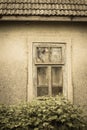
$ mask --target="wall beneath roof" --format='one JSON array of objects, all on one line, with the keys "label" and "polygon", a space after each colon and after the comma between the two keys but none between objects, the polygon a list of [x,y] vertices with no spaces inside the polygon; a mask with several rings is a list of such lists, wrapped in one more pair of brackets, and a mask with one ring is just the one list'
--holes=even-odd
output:
[{"label": "wall beneath roof", "polygon": [[19,103],[21,101],[25,101],[26,99],[26,95],[27,77],[27,72],[26,74],[27,69],[27,65],[26,42],[26,36],[24,32],[24,28],[25,27],[21,28],[23,26],[18,25],[18,26],[14,24],[13,25],[10,23],[2,23],[4,24],[0,24],[0,101],[1,103],[10,104],[15,104],[16,102]]},{"label": "wall beneath roof", "polygon": [[70,43],[72,47],[71,52],[72,57],[71,58],[72,84],[74,97],[73,95],[74,102],[75,104],[86,105],[87,103],[87,62],[86,58],[87,52],[87,24],[85,23],[71,23],[65,22],[67,23],[49,22],[18,22],[20,23],[14,22],[5,22],[1,23],[0,24],[0,101],[1,103],[12,104],[18,103],[21,101],[26,101],[27,97],[32,96],[32,90],[28,88],[27,89],[28,77],[28,73],[26,72],[29,72],[27,62],[29,60],[32,64],[32,60],[27,58],[29,57],[28,56],[27,51],[28,53],[32,52],[32,42],[52,42],[56,42],[55,41],[59,42],[61,41]]}]

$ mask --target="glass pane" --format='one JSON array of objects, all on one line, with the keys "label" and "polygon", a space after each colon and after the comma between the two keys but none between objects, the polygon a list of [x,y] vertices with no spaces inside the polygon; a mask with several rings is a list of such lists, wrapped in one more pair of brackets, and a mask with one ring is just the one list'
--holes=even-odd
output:
[{"label": "glass pane", "polygon": [[52,67],[52,95],[56,95],[60,93],[62,93],[63,85],[63,80],[62,67]]},{"label": "glass pane", "polygon": [[52,87],[52,95],[55,96],[59,94],[62,94],[62,90],[63,92],[62,87]]},{"label": "glass pane", "polygon": [[47,67],[38,67],[37,70],[37,86],[44,86],[42,87],[47,86],[48,86],[48,77],[49,79],[48,75],[48,71]]},{"label": "glass pane", "polygon": [[52,86],[55,87],[62,87],[63,85],[63,80],[62,67],[52,67]]},{"label": "glass pane", "polygon": [[48,87],[37,87],[37,96],[43,96],[48,95]]},{"label": "glass pane", "polygon": [[45,63],[49,61],[49,48],[47,47],[38,47],[36,48],[37,56],[37,63]]},{"label": "glass pane", "polygon": [[62,60],[62,48],[60,47],[52,47],[51,50],[51,57],[50,55],[51,60],[50,58],[51,62],[55,62],[55,63],[63,61]]}]

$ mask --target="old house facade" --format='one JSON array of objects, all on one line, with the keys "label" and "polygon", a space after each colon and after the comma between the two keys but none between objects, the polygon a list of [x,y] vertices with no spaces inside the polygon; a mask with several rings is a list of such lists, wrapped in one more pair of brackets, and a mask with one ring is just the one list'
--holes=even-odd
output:
[{"label": "old house facade", "polygon": [[25,101],[29,101],[33,98],[38,96],[47,95],[56,95],[61,93],[71,101],[75,104],[79,104],[83,106],[87,104],[87,61],[86,57],[87,53],[87,0],[0,0],[0,103],[13,104]]}]

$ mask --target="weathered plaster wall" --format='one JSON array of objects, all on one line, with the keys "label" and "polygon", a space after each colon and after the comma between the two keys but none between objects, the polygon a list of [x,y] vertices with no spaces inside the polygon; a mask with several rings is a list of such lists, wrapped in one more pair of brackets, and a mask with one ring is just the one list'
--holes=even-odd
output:
[{"label": "weathered plaster wall", "polygon": [[[8,102],[13,103],[26,100],[27,90],[26,85],[27,87],[27,51],[32,53],[32,49],[30,44],[32,44],[32,42],[39,42],[50,41],[50,42],[54,41],[61,42],[59,41],[71,43],[72,47],[72,53],[71,51],[72,57],[71,61],[72,63],[72,82],[74,93],[74,103],[77,104],[86,105],[87,101],[87,62],[86,58],[87,52],[87,24],[85,23],[60,23],[54,22],[56,23],[52,23],[42,22],[44,23],[38,22],[14,23],[10,22],[12,23],[4,23],[0,24],[0,100],[5,103]],[[28,89],[29,96],[32,95],[32,90]],[[30,48],[27,48],[27,44],[28,46]]]},{"label": "weathered plaster wall", "polygon": [[79,27],[80,25],[77,26],[75,26],[76,30],[74,33],[74,38],[72,38],[72,63],[73,79],[74,95],[74,102],[75,104],[79,104],[83,106],[84,112],[85,110],[87,114],[87,57],[86,59],[87,53],[87,25],[82,25],[82,27]]},{"label": "weathered plaster wall", "polygon": [[26,39],[24,35],[24,28],[22,33],[20,26],[16,27],[15,25],[10,25],[10,23],[8,24],[4,24],[0,25],[0,103],[11,104],[13,104],[17,102],[24,101],[26,100],[26,94],[27,76],[27,72],[26,74],[27,68],[27,63],[26,58],[27,60],[26,54]]}]

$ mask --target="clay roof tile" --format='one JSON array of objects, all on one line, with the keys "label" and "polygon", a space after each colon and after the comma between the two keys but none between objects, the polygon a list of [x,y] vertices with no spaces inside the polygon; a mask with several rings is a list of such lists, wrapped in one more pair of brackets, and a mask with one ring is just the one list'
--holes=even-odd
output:
[{"label": "clay roof tile", "polygon": [[87,16],[87,0],[0,0],[0,15],[13,15],[11,16],[20,15],[45,15],[49,16],[47,15],[53,16],[51,15],[60,16],[64,15],[68,16],[72,16],[70,15],[77,16]]}]

